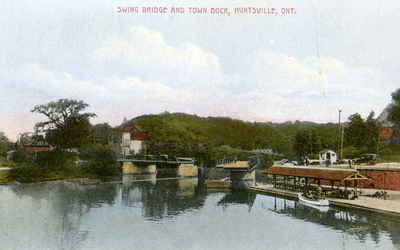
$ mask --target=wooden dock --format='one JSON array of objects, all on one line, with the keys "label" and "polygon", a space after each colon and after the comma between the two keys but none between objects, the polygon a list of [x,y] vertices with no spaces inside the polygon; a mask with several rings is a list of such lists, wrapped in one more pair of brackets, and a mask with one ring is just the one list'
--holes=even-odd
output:
[{"label": "wooden dock", "polygon": [[[330,202],[331,205],[338,207],[347,208],[358,209],[371,212],[383,214],[400,218],[400,200],[386,200],[368,197],[364,196],[360,196],[357,200],[350,200],[331,198],[327,198]],[[250,190],[255,192],[264,193],[270,195],[275,195],[280,196],[294,200],[298,200],[297,192],[273,188],[272,185],[262,185],[258,184],[258,185],[250,187]]]}]

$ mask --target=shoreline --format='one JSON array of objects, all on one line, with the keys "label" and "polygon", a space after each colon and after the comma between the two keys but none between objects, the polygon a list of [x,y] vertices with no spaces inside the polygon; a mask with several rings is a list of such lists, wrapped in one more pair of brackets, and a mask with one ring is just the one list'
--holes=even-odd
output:
[{"label": "shoreline", "polygon": [[[333,198],[327,198],[333,206],[344,208],[348,208],[361,210],[385,215],[393,217],[400,219],[400,201],[386,200],[379,199],[373,198],[362,197],[355,200],[349,200]],[[296,192],[268,187],[264,185],[257,185],[249,188],[250,191],[257,192],[265,194],[281,196],[281,197],[288,198],[292,200],[298,200],[297,193]]]}]

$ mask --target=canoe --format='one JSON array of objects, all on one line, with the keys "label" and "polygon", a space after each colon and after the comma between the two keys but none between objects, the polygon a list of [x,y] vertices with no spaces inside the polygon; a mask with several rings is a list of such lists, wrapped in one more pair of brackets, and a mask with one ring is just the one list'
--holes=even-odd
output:
[{"label": "canoe", "polygon": [[310,199],[299,193],[298,196],[299,201],[305,204],[308,204],[316,206],[329,206],[329,200],[324,199],[320,199],[316,200]]}]

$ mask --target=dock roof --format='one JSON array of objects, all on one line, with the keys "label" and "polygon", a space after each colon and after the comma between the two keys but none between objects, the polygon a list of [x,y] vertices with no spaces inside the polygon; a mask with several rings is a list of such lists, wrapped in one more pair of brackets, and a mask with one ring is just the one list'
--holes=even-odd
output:
[{"label": "dock roof", "polygon": [[274,166],[263,171],[264,174],[269,174],[286,176],[303,177],[319,179],[339,181],[348,180],[354,180],[369,179],[360,175],[357,170],[351,169],[328,168],[312,167],[297,167],[299,166],[293,167]]}]

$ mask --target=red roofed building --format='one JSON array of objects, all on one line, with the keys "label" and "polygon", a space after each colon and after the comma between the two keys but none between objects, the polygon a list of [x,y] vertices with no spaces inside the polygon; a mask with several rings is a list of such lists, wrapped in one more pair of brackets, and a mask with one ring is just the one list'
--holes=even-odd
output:
[{"label": "red roofed building", "polygon": [[139,132],[135,132],[131,134],[131,140],[136,140],[145,141],[150,140],[150,136],[149,136],[148,132],[141,132],[137,131]]},{"label": "red roofed building", "polygon": [[145,151],[146,145],[146,141],[150,140],[150,136],[149,136],[148,132],[140,131],[139,130],[136,126],[128,125],[124,127],[123,126],[122,132],[123,130],[122,137],[122,143],[121,145],[122,149],[122,153],[125,155],[132,155],[139,154]]}]

